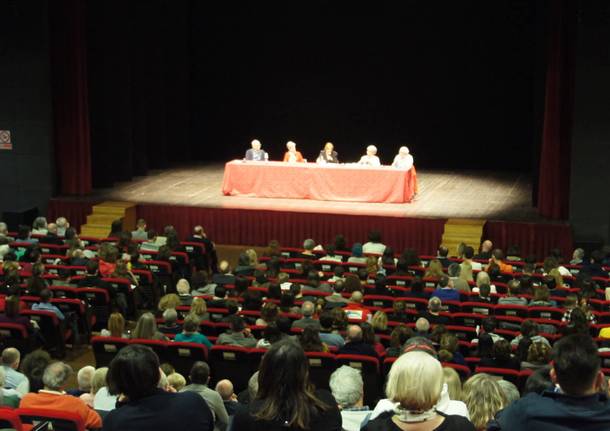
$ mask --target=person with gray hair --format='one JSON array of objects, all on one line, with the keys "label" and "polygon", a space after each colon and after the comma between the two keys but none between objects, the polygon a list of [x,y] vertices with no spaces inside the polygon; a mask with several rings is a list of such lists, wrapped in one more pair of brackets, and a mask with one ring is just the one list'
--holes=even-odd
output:
[{"label": "person with gray hair", "polygon": [[428,304],[428,309],[419,316],[425,318],[429,323],[434,325],[439,324],[447,325],[450,320],[449,318],[440,314],[442,310],[442,302],[440,298],[434,296],[429,299]]},{"label": "person with gray hair", "polygon": [[296,328],[305,329],[306,327],[310,327],[319,331],[321,328],[319,321],[313,318],[315,311],[315,306],[313,302],[309,301],[304,301],[301,308],[301,313],[303,316],[302,318],[297,320],[292,323],[292,328]]},{"label": "person with gray hair", "polygon": [[310,238],[304,240],[303,245],[303,250],[300,257],[309,258],[314,258],[316,257],[313,251],[316,245],[314,240]]},{"label": "person with gray hair", "polygon": [[24,396],[20,404],[20,408],[47,409],[51,410],[68,411],[76,414],[81,417],[87,429],[94,429],[101,428],[102,424],[101,418],[97,412],[89,407],[84,401],[79,398],[66,394],[64,391],[73,372],[72,368],[67,364],[63,362],[56,362],[48,365],[44,370],[42,379],[45,388],[37,393],[29,393]]},{"label": "person with gray hair", "polygon": [[461,268],[460,264],[453,262],[448,267],[448,274],[450,279],[453,283],[454,289],[460,292],[470,293],[471,289],[467,281],[460,277],[461,273]]},{"label": "person with gray hair", "polygon": [[6,223],[2,222],[0,222],[0,237],[4,237],[5,238],[10,242],[14,241],[14,238],[9,236],[8,227]]},{"label": "person with gray hair", "polygon": [[413,157],[410,153],[407,146],[401,146],[398,153],[395,157],[393,161],[392,166],[393,167],[401,169],[408,170],[412,168],[414,162]]},{"label": "person with gray hair", "polygon": [[178,334],[182,332],[182,328],[181,325],[177,324],[178,315],[176,309],[172,308],[167,308],[163,313],[164,323],[158,326],[159,331],[164,334]]},{"label": "person with gray hair", "polygon": [[507,380],[501,379],[497,381],[506,399],[506,407],[513,402],[520,399],[520,394],[518,388],[511,382]]},{"label": "person with gray hair", "polygon": [[376,156],[377,152],[377,148],[373,145],[369,145],[366,149],[366,154],[362,156],[358,162],[358,164],[365,165],[374,166],[376,167],[381,166],[380,160],[378,156]]},{"label": "person with gray hair", "polygon": [[78,391],[73,391],[76,393],[71,393],[71,395],[78,396],[91,391],[92,380],[95,373],[95,368],[92,366],[85,366],[80,369],[77,374]]},{"label": "person with gray hair", "polygon": [[48,231],[47,230],[47,221],[45,217],[40,216],[35,218],[32,225],[32,229],[31,233],[37,235],[46,235]]},{"label": "person with gray hair", "polygon": [[360,370],[344,365],[334,371],[330,378],[329,386],[341,412],[343,430],[348,431],[358,431],[367,424],[371,411],[368,406],[363,406],[364,385]]}]

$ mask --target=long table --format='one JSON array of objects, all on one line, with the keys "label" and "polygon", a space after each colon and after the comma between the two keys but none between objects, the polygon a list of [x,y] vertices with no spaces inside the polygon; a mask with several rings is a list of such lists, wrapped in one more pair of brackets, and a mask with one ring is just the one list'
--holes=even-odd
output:
[{"label": "long table", "polygon": [[225,167],[222,190],[225,195],[276,198],[292,198],[337,201],[403,203],[410,201],[417,189],[415,168],[408,170],[393,168],[389,166],[373,167],[355,164],[329,164],[270,162],[240,161],[236,160],[226,163]]}]

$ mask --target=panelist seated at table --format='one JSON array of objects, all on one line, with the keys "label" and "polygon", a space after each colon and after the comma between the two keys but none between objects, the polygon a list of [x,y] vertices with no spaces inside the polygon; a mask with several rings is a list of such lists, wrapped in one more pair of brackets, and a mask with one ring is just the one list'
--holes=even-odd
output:
[{"label": "panelist seated at table", "polygon": [[305,160],[302,155],[299,151],[296,150],[296,145],[293,141],[288,141],[286,145],[288,151],[285,153],[283,161],[286,162],[306,162],[306,158]]},{"label": "panelist seated at table", "polygon": [[396,168],[408,170],[412,168],[414,161],[413,157],[410,153],[407,146],[401,146],[398,153],[393,160],[392,167],[396,167]]},{"label": "panelist seated at table", "polygon": [[362,156],[359,161],[358,164],[373,166],[381,166],[380,159],[376,156],[377,150],[377,148],[373,145],[368,145],[366,151],[366,155]]},{"label": "panelist seated at table", "polygon": [[318,164],[335,163],[339,163],[338,157],[338,153],[334,150],[334,146],[331,142],[327,142],[324,147],[324,148],[320,153],[316,161]]},{"label": "panelist seated at table", "polygon": [[261,149],[261,142],[256,139],[251,142],[251,149],[248,149],[245,154],[245,160],[260,161],[264,161],[268,160],[268,153]]}]

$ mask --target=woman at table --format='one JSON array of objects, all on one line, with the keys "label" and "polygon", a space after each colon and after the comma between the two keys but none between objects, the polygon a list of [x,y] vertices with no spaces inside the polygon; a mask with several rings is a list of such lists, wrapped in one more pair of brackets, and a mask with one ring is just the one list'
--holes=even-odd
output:
[{"label": "woman at table", "polygon": [[331,142],[327,142],[324,147],[324,148],[320,153],[316,161],[318,164],[335,163],[339,163],[337,151],[334,151],[334,147]]},{"label": "woman at table", "polygon": [[305,162],[305,160],[300,152],[296,150],[296,145],[293,141],[288,141],[286,145],[288,151],[285,153],[283,161],[286,162]]},{"label": "woman at table", "polygon": [[392,164],[392,167],[396,167],[396,168],[408,170],[412,168],[413,164],[413,159],[412,155],[410,155],[408,147],[402,146],[399,150],[398,154],[396,155]]}]

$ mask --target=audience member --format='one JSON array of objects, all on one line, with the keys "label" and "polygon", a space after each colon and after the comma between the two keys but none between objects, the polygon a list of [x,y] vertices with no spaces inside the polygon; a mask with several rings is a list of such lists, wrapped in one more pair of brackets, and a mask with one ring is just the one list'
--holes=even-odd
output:
[{"label": "audience member", "polygon": [[436,296],[432,296],[428,301],[428,305],[427,310],[423,312],[420,316],[426,319],[429,323],[434,325],[439,324],[447,325],[451,321],[448,317],[440,315],[442,308],[442,303],[440,298]]},{"label": "audience member", "polygon": [[44,390],[41,390],[37,393],[29,393],[23,397],[20,403],[20,408],[41,409],[46,409],[64,411],[69,411],[78,415],[83,421],[86,428],[91,429],[101,428],[102,424],[101,417],[83,401],[76,397],[64,393],[70,377],[73,371],[70,366],[62,362],[56,362],[47,366],[44,371],[42,379],[44,384]]},{"label": "audience member", "polygon": [[184,319],[182,332],[177,334],[175,337],[175,341],[180,342],[196,343],[205,345],[208,349],[212,349],[212,344],[205,335],[198,332],[200,320],[197,316],[190,314]]},{"label": "audience member", "polygon": [[270,430],[284,428],[288,428],[297,430],[336,431],[341,428],[342,419],[334,399],[328,392],[320,390],[313,391],[309,381],[308,361],[301,347],[291,342],[282,342],[274,345],[264,356],[260,366],[258,391],[255,397],[250,403],[247,410],[239,411],[235,414],[232,427],[236,430]]},{"label": "audience member", "polygon": [[216,385],[215,389],[221,397],[228,416],[233,416],[236,412],[240,405],[237,399],[237,396],[234,392],[234,387],[231,381],[227,379],[224,379],[219,381]]},{"label": "audience member", "polygon": [[364,385],[360,370],[344,365],[334,371],[331,375],[329,385],[333,396],[341,412],[342,422],[342,429],[346,431],[360,431],[367,423],[371,414],[369,407],[363,405]]},{"label": "audience member", "polygon": [[363,337],[363,332],[361,327],[357,325],[349,325],[347,329],[346,340],[345,345],[338,350],[338,354],[366,355],[378,358],[378,354],[372,345],[364,342]]},{"label": "audience member", "polygon": [[477,373],[471,377],[465,382],[463,387],[464,401],[467,405],[471,420],[476,430],[481,431],[486,429],[488,422],[494,418],[495,414],[507,405],[506,398],[503,391],[495,378],[488,374],[482,373]]},{"label": "audience member", "polygon": [[460,293],[453,288],[453,284],[447,275],[442,275],[439,279],[437,287],[431,295],[437,297],[444,301],[449,300],[460,301]]},{"label": "audience member", "polygon": [[227,412],[222,399],[219,393],[209,388],[208,386],[210,378],[210,369],[207,363],[200,361],[196,361],[192,367],[189,376],[191,383],[183,388],[181,392],[194,392],[200,395],[206,402],[213,414],[214,420],[214,430],[219,431],[223,431],[227,429],[229,420]]},{"label": "audience member", "polygon": [[212,431],[214,427],[214,421],[210,408],[200,395],[190,392],[170,393],[157,388],[161,375],[157,356],[150,348],[140,345],[128,345],[120,350],[110,364],[107,379],[110,395],[119,395],[118,408],[108,413],[104,420],[104,431],[122,431],[127,429],[135,431],[165,431],[171,429],[195,429],[204,431]]},{"label": "audience member", "polygon": [[221,334],[218,338],[216,344],[223,345],[232,345],[251,348],[256,346],[257,340],[252,335],[250,331],[246,326],[243,319],[239,316],[235,315],[230,317],[229,321],[230,327],[228,331]]},{"label": "audience member", "polygon": [[142,314],[136,323],[136,325],[131,335],[131,339],[136,339],[159,340],[166,341],[169,339],[158,330],[155,318],[153,314],[148,312]]}]

